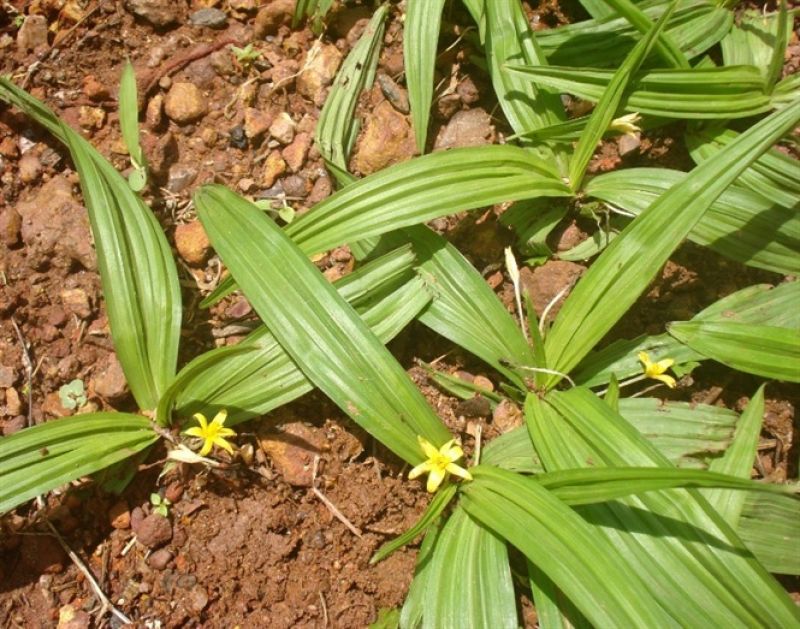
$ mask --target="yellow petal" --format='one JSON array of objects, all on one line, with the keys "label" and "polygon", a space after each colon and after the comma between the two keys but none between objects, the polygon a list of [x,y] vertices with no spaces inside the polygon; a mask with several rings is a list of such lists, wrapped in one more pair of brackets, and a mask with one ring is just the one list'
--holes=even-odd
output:
[{"label": "yellow petal", "polygon": [[207,428],[208,424],[206,417],[202,414],[201,413],[197,413],[192,417],[199,423],[200,427],[204,429]]},{"label": "yellow petal", "polygon": [[658,369],[659,373],[664,373],[668,369],[674,364],[674,359],[669,358],[658,361],[654,366]]},{"label": "yellow petal", "polygon": [[184,431],[186,435],[203,439],[204,437],[202,428],[198,427],[192,427]]},{"label": "yellow petal", "polygon": [[456,476],[458,476],[466,480],[473,480],[471,474],[465,469],[453,463],[451,463],[446,467],[446,471]]},{"label": "yellow petal", "polygon": [[444,479],[445,475],[445,471],[443,469],[436,467],[430,471],[427,482],[426,488],[429,493],[434,493],[438,488]]},{"label": "yellow petal", "polygon": [[435,457],[439,452],[439,450],[423,437],[417,436],[418,442],[423,451],[425,455],[428,459]]},{"label": "yellow petal", "polygon": [[216,434],[220,437],[231,437],[236,436],[237,433],[233,430],[228,428],[220,428]]},{"label": "yellow petal", "polygon": [[665,384],[670,388],[675,388],[676,384],[676,379],[668,375],[659,374],[651,377],[663,382]]},{"label": "yellow petal", "polygon": [[645,370],[649,369],[652,363],[647,352],[643,351],[638,353],[638,357],[639,361],[643,364]]},{"label": "yellow petal", "polygon": [[213,440],[213,443],[229,452],[231,454],[233,454],[233,448],[231,444],[223,438],[219,437],[215,437]]},{"label": "yellow petal", "polygon": [[227,410],[222,408],[216,415],[212,421],[212,425],[215,425],[221,427],[227,419]]},{"label": "yellow petal", "polygon": [[457,445],[454,445],[445,450],[443,447],[441,453],[448,459],[452,462],[456,461],[462,457],[463,457],[463,451],[461,447]]},{"label": "yellow petal", "polygon": [[213,446],[213,444],[211,440],[206,440],[203,445],[203,446],[199,452],[199,456],[206,456],[211,450]]},{"label": "yellow petal", "polygon": [[431,469],[432,465],[430,461],[426,461],[414,467],[409,473],[407,477],[411,480],[415,479]]}]

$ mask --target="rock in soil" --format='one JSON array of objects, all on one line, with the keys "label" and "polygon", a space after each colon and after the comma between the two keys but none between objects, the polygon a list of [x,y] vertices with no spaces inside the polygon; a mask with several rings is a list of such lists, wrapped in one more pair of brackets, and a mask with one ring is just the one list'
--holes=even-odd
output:
[{"label": "rock in soil", "polygon": [[107,357],[105,366],[94,376],[93,383],[94,392],[98,395],[107,400],[112,401],[120,399],[125,396],[128,392],[127,382],[121,365],[115,354],[111,353]]},{"label": "rock in soil", "polygon": [[138,541],[147,547],[152,549],[163,545],[170,541],[172,537],[172,525],[168,519],[158,514],[154,513],[149,515],[139,522],[133,522],[133,529]]},{"label": "rock in soil", "polygon": [[128,529],[131,525],[131,515],[128,504],[125,500],[119,500],[109,509],[108,514],[109,522],[112,527],[116,529]]},{"label": "rock in soil", "polygon": [[555,316],[568,293],[570,288],[576,283],[585,270],[583,266],[568,261],[550,260],[543,265],[535,268],[523,267],[520,272],[520,278],[524,289],[528,291],[533,302],[537,315],[540,316],[547,305],[561,291],[566,288],[568,289],[550,311],[549,317],[551,320]]},{"label": "rock in soil", "polygon": [[290,145],[283,149],[282,156],[292,173],[299,171],[307,158],[311,143],[311,138],[309,134],[305,133],[300,133],[295,136],[293,141]]},{"label": "rock in soil", "polygon": [[96,268],[95,254],[91,244],[90,228],[86,211],[73,196],[72,185],[65,176],[57,176],[45,183],[33,199],[17,204],[17,210],[22,218],[21,235],[25,244],[33,249],[39,249],[46,253],[53,252],[78,262],[88,269]]},{"label": "rock in soil", "polygon": [[415,154],[416,146],[411,127],[406,117],[395,110],[388,101],[382,101],[368,116],[364,125],[364,130],[357,141],[353,165],[353,169],[365,175],[370,174],[393,164],[409,159]]},{"label": "rock in soil", "polygon": [[173,557],[172,552],[167,549],[161,549],[152,553],[149,557],[147,562],[150,567],[156,570],[164,570],[172,559]]},{"label": "rock in soil", "polygon": [[180,224],[176,227],[175,236],[175,244],[179,254],[189,265],[198,266],[204,264],[211,250],[211,243],[200,221],[196,220],[185,224]]},{"label": "rock in soil", "polygon": [[262,135],[268,130],[273,120],[272,116],[269,113],[253,107],[247,107],[244,113],[244,133],[248,139],[252,139]]},{"label": "rock in soil", "polygon": [[283,158],[278,150],[273,150],[266,159],[261,182],[265,188],[271,188],[274,184],[277,178],[286,172],[287,165]]},{"label": "rock in soil", "polygon": [[296,125],[289,114],[285,112],[281,112],[275,119],[270,126],[269,129],[270,136],[277,140],[279,142],[284,145],[290,144],[294,138]]},{"label": "rock in soil", "polygon": [[489,115],[483,109],[477,108],[456,112],[447,124],[439,133],[435,145],[435,150],[440,150],[459,147],[477,146],[494,143],[495,137],[495,131]]},{"label": "rock in soil", "polygon": [[17,37],[16,42],[18,50],[22,52],[28,52],[47,45],[48,26],[46,17],[42,15],[27,15],[17,33]]},{"label": "rock in soil", "polygon": [[488,400],[482,396],[476,395],[476,396],[466,400],[462,400],[456,407],[455,412],[457,416],[463,416],[468,418],[487,417],[491,414],[491,408]]},{"label": "rock in soil", "polygon": [[192,25],[198,27],[206,27],[214,29],[221,29],[225,28],[227,21],[227,16],[225,12],[216,8],[204,8],[198,10],[191,14],[189,20]]},{"label": "rock in soil", "polygon": [[189,82],[175,82],[171,87],[165,98],[164,108],[167,116],[176,123],[181,124],[186,124],[197,120],[205,115],[207,111],[207,104],[202,92],[197,86]]},{"label": "rock in soil", "polygon": [[77,609],[70,604],[60,607],[57,629],[88,629],[92,626],[91,622],[91,618],[87,612],[83,610]]},{"label": "rock in soil", "polygon": [[13,367],[5,365],[0,364],[0,388],[8,388],[12,387],[15,383],[17,378],[16,371]]},{"label": "rock in soil", "polygon": [[197,170],[190,166],[182,164],[174,164],[169,169],[167,183],[166,187],[168,191],[177,194],[183,191],[194,181],[197,176]]},{"label": "rock in soil", "polygon": [[275,34],[280,26],[284,25],[288,25],[291,21],[295,6],[295,0],[270,0],[265,7],[260,10],[256,16],[254,24],[254,33],[256,38],[263,38],[266,36]]},{"label": "rock in soil", "polygon": [[124,0],[125,9],[137,16],[149,22],[156,27],[165,27],[177,21],[179,16],[178,11],[178,3],[171,0]]},{"label": "rock in soil", "polygon": [[39,157],[31,152],[24,155],[19,161],[18,165],[19,171],[19,178],[24,183],[31,183],[39,179],[42,173],[42,165]]},{"label": "rock in soil", "polygon": [[282,425],[282,430],[267,428],[259,430],[258,435],[259,444],[262,449],[270,458],[275,468],[283,477],[286,482],[292,485],[307,487],[312,486],[313,461],[315,456],[328,449],[328,443],[320,429],[309,427],[300,422],[293,422]]},{"label": "rock in soil", "polygon": [[396,110],[403,114],[409,114],[410,108],[407,91],[399,85],[390,77],[383,73],[379,73],[376,78],[383,94],[387,100],[391,103]]},{"label": "rock in soil", "polygon": [[20,215],[13,207],[6,206],[0,208],[0,242],[7,247],[16,247],[20,242],[20,233],[22,222]]},{"label": "rock in soil", "polygon": [[88,295],[85,290],[78,288],[73,289],[66,289],[60,292],[60,296],[65,309],[69,312],[77,316],[82,319],[86,319],[91,316],[92,310]]},{"label": "rock in soil", "polygon": [[342,59],[342,53],[332,44],[321,45],[318,51],[311,49],[308,54],[313,56],[310,61],[306,61],[305,70],[297,77],[296,84],[297,92],[312,101],[316,106],[322,106],[327,96],[326,88],[332,83]]}]

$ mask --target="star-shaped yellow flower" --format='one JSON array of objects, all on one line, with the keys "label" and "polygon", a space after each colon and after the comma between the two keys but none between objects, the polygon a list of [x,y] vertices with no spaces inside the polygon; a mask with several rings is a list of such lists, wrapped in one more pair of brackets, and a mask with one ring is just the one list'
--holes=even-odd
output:
[{"label": "star-shaped yellow flower", "polygon": [[664,373],[674,364],[674,360],[669,358],[661,360],[655,363],[651,361],[647,352],[642,351],[638,353],[638,360],[642,363],[645,377],[658,380],[662,382],[671,388],[675,388],[676,384],[676,379]]},{"label": "star-shaped yellow flower", "polygon": [[221,409],[210,423],[203,414],[196,413],[194,417],[200,425],[185,430],[184,434],[202,439],[204,444],[199,452],[199,456],[205,456],[211,451],[214,445],[221,447],[232,454],[233,452],[233,447],[225,438],[237,435],[234,430],[224,427],[224,423],[227,417],[227,410]]},{"label": "star-shaped yellow flower", "polygon": [[426,487],[429,493],[434,493],[443,481],[448,473],[458,476],[466,480],[472,480],[471,474],[465,469],[455,464],[456,461],[463,457],[463,451],[454,438],[447,442],[438,449],[432,444],[422,437],[418,436],[418,441],[425,455],[428,459],[414,468],[408,474],[408,479],[414,479],[427,472],[428,478]]}]

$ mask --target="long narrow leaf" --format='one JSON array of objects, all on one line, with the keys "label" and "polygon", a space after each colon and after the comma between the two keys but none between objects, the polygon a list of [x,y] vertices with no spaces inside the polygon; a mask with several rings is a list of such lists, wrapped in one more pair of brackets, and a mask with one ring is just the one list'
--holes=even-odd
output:
[{"label": "long narrow leaf", "polygon": [[0,76],[0,98],[19,107],[68,146],[78,169],[97,251],[98,264],[114,344],[129,385],[140,408],[154,409],[160,395],[167,387],[175,374],[181,319],[181,299],[176,270],[171,251],[160,225],[152,213],[107,160],[79,135],[58,120],[47,107]]},{"label": "long narrow leaf", "polygon": [[423,456],[415,438],[420,435],[437,446],[448,440],[450,434],[399,365],[356,313],[352,310],[301,251],[274,222],[247,201],[220,186],[205,186],[196,193],[195,200],[199,215],[215,247],[261,318],[281,345],[308,378],[334,401],[348,415],[403,459],[415,464],[421,462]]},{"label": "long narrow leaf", "polygon": [[445,0],[407,0],[403,42],[409,102],[418,153],[425,153],[430,111],[433,94],[434,73],[442,11]]},{"label": "long narrow leaf", "polygon": [[715,200],[735,179],[752,162],[795,124],[800,116],[800,100],[758,123],[719,153],[714,161],[701,164],[688,176],[661,196],[617,237],[590,268],[564,303],[546,340],[545,348],[551,368],[564,373],[571,371],[576,365],[612,327],[646,287],[677,246],[688,234]]},{"label": "long narrow leaf", "polygon": [[96,413],[81,415],[47,423],[17,432],[0,440],[0,514],[30,499],[71,481],[103,469],[143,450],[156,441],[158,436],[147,418],[123,413]]}]

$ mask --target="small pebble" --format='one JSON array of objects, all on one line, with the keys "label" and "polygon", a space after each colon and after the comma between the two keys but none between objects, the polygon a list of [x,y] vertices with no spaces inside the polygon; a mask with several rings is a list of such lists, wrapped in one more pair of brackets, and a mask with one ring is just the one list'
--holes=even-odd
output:
[{"label": "small pebble", "polygon": [[192,25],[198,27],[206,27],[214,29],[221,29],[225,28],[227,21],[227,16],[224,11],[216,8],[203,8],[192,13],[189,20]]},{"label": "small pebble", "polygon": [[147,562],[150,567],[156,570],[164,570],[172,559],[172,552],[167,549],[161,549],[152,553],[149,557]]}]

